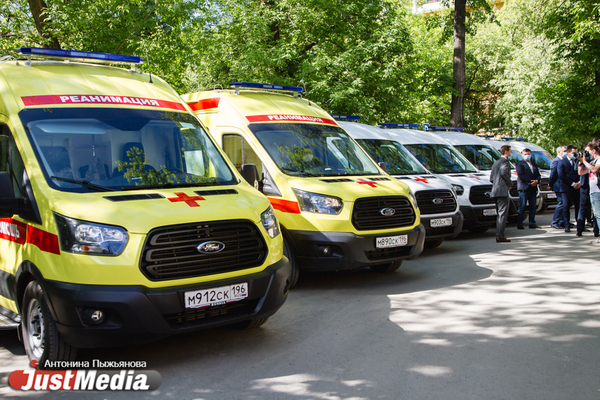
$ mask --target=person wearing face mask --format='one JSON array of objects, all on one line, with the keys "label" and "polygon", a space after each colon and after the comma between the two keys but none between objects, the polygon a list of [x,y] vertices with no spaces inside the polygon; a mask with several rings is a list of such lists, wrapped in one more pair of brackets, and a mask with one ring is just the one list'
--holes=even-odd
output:
[{"label": "person wearing face mask", "polygon": [[590,155],[590,159],[588,159],[581,154],[579,158],[580,165],[579,166],[578,173],[582,176],[587,176],[589,184],[589,193],[590,201],[595,220],[594,232],[597,239],[591,242],[593,244],[600,244],[600,238],[597,234],[598,230],[598,223],[600,220],[600,181],[598,177],[600,174],[600,154],[598,145],[595,141],[587,144],[586,149]]},{"label": "person wearing face mask", "polygon": [[494,184],[489,197],[495,198],[497,214],[496,231],[496,243],[507,243],[512,241],[504,235],[508,215],[509,205],[509,191],[512,184],[511,179],[511,166],[508,159],[512,153],[511,145],[503,145],[500,150],[501,156],[493,165],[490,176],[490,181]]},{"label": "person wearing face mask", "polygon": [[524,229],[523,224],[525,209],[528,202],[529,207],[529,229],[535,229],[540,227],[535,224],[536,202],[536,198],[538,190],[538,186],[541,176],[538,167],[532,159],[532,155],[531,150],[526,148],[522,152],[523,160],[516,163],[517,183],[517,187],[519,195],[519,206],[517,224],[517,229]]},{"label": "person wearing face mask", "polygon": [[554,215],[551,223],[551,227],[557,229],[564,229],[566,225],[564,218],[562,201],[562,197],[558,191],[558,176],[557,169],[559,161],[562,160],[564,154],[566,150],[566,146],[558,146],[556,150],[557,154],[556,158],[552,160],[551,166],[551,170],[549,179],[548,190],[551,190],[555,192],[557,196],[557,203]]},{"label": "person wearing face mask", "polygon": [[557,168],[559,190],[559,194],[562,196],[563,208],[563,215],[566,222],[565,228],[565,232],[570,232],[570,211],[571,205],[574,205],[575,211],[575,216],[578,216],[580,199],[579,198],[580,180],[578,172],[577,147],[573,145],[568,145],[564,158],[559,161]]}]

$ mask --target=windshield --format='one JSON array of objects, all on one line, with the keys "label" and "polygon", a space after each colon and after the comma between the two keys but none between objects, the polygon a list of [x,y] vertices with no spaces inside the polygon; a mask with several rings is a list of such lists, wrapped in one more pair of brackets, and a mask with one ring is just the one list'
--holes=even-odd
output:
[{"label": "windshield", "polygon": [[285,174],[296,176],[327,176],[380,174],[378,169],[359,146],[339,127],[314,124],[282,123],[250,124],[249,127],[277,165]]},{"label": "windshield", "polygon": [[390,140],[368,139],[358,139],[357,141],[366,152],[377,162],[384,162],[387,167],[387,173],[391,175],[424,174],[430,173],[415,160],[413,156],[398,142]]},{"label": "windshield", "polygon": [[540,151],[532,151],[532,157],[537,165],[539,169],[551,170],[551,163],[552,161],[544,152]]},{"label": "windshield", "polygon": [[473,144],[469,145],[456,145],[454,146],[465,158],[479,169],[482,170],[491,170],[494,163],[496,161],[501,157],[500,153],[495,149],[487,145],[476,145]]},{"label": "windshield", "polygon": [[51,186],[61,190],[81,192],[95,190],[124,190],[146,187],[201,186],[237,184],[237,179],[202,127],[192,115],[186,113],[129,109],[93,108],[82,108],[72,109],[59,108],[55,109],[25,109],[18,114],[30,138],[40,164]]},{"label": "windshield", "polygon": [[522,161],[523,159],[521,155],[516,151],[513,148],[513,150],[510,157],[508,158],[510,162],[515,166],[518,161]]},{"label": "windshield", "polygon": [[417,159],[423,166],[432,172],[441,174],[448,173],[468,173],[477,171],[462,155],[449,145],[439,144],[411,144],[405,146]]}]

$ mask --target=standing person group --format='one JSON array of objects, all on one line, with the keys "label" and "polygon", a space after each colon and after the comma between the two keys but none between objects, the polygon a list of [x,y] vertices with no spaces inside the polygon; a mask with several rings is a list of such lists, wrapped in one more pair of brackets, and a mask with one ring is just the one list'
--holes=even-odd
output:
[{"label": "standing person group", "polygon": [[[600,244],[600,236],[598,230],[598,223],[600,220],[600,181],[598,177],[600,169],[600,153],[599,151],[600,139],[595,138],[593,142],[588,143],[585,153],[579,155],[578,159],[579,163],[578,172],[581,177],[586,180],[587,186],[587,193],[586,197],[594,215],[594,233],[597,239],[592,242],[594,244]],[[585,221],[585,213],[580,208],[580,213],[577,220],[578,228],[578,237],[579,235],[579,227],[580,223],[583,225]],[[582,190],[582,206],[583,204],[584,193]]]}]

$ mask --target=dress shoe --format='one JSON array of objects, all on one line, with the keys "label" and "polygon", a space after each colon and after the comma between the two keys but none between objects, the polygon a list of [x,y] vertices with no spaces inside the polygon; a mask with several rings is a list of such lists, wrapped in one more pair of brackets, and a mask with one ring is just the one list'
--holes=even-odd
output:
[{"label": "dress shoe", "polygon": [[575,224],[569,223],[569,227],[571,228],[575,227]]},{"label": "dress shoe", "polygon": [[551,227],[555,229],[563,229],[563,228],[555,224],[551,224]]},{"label": "dress shoe", "polygon": [[570,233],[571,231],[570,227],[567,227],[563,230],[567,233]]},{"label": "dress shoe", "polygon": [[517,229],[524,229],[524,226],[522,225],[518,226],[517,225]]},{"label": "dress shoe", "polygon": [[584,228],[582,232],[590,232],[590,230],[585,228]]},{"label": "dress shoe", "polygon": [[496,242],[498,243],[502,243],[511,242],[511,240],[506,238],[496,238]]},{"label": "dress shoe", "polygon": [[534,224],[530,224],[529,227],[529,229],[540,229],[540,227],[538,225]]},{"label": "dress shoe", "polygon": [[577,237],[581,237],[582,235],[582,233],[581,232],[577,232],[576,235]]}]

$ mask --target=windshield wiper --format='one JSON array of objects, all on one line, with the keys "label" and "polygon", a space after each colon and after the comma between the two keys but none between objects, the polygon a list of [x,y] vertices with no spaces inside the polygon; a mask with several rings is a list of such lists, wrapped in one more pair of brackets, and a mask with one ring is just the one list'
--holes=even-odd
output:
[{"label": "windshield wiper", "polygon": [[170,188],[181,187],[185,187],[208,186],[216,186],[216,184],[207,182],[205,183],[179,183],[175,184],[173,183],[167,182],[162,184],[147,185],[131,186],[127,186],[123,187],[123,190],[134,190],[155,189]]},{"label": "windshield wiper", "polygon": [[86,188],[87,188],[98,191],[115,191],[116,189],[111,188],[95,184],[85,180],[77,180],[66,178],[59,177],[55,176],[51,176],[51,180],[52,179],[69,183],[78,184]]},{"label": "windshield wiper", "polygon": [[292,172],[296,172],[304,174],[305,176],[316,177],[320,175],[318,175],[307,172],[306,171],[292,168],[280,167],[282,170]]}]

